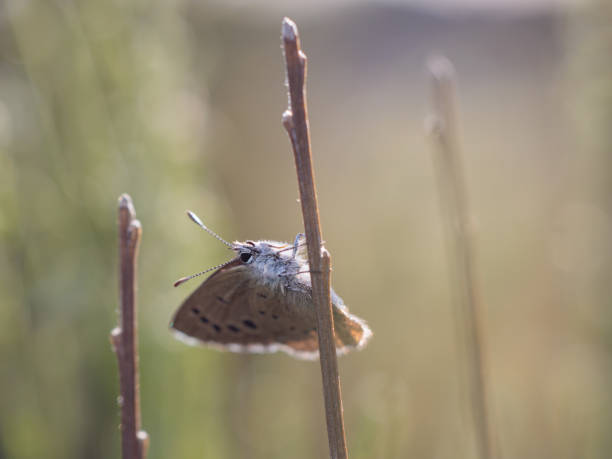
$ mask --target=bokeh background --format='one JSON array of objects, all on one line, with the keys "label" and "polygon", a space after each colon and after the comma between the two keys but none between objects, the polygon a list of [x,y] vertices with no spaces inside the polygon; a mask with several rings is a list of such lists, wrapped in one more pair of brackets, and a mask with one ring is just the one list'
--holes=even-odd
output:
[{"label": "bokeh background", "polygon": [[476,451],[462,376],[466,362],[458,341],[430,143],[422,127],[431,107],[425,62],[431,53],[447,54],[457,68],[461,143],[475,237],[477,272],[485,312],[484,325],[497,448],[505,458],[608,458],[612,453],[611,352],[612,184],[612,9],[608,2],[501,1],[221,2],[195,1],[3,0],[0,13],[0,458],[119,458],[118,367],[107,336],[116,323],[117,292],[116,205],[119,194],[130,192],[144,229],[139,262],[139,297],[143,428],[151,435],[150,458],[325,458],[327,446],[319,366],[283,355],[245,356],[185,346],[167,331],[171,314],[197,282],[173,289],[174,279],[228,260],[227,249],[187,220],[183,210],[192,209],[227,240],[268,239],[291,241],[302,225],[292,154],[279,118],[287,103],[280,40],[280,21],[285,14],[297,21],[309,60],[308,91],[312,139],[324,238],[334,259],[333,285],[354,313],[367,319],[376,334],[367,349],[339,359],[350,458],[472,458]]}]

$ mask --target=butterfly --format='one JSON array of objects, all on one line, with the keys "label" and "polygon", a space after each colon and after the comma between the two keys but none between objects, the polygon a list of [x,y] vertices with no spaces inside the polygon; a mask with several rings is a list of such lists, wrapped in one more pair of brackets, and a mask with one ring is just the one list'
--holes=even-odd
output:
[{"label": "butterfly", "polygon": [[[304,234],[298,234],[293,244],[266,240],[229,243],[205,226],[193,212],[188,211],[188,216],[203,229],[231,248],[236,254],[235,258],[223,264],[176,281],[175,286],[208,272],[215,270],[182,304],[175,313],[170,326],[179,338],[190,344],[203,344],[216,348],[235,352],[264,353],[282,351],[294,357],[304,359],[315,359],[319,357],[316,313],[312,301],[312,290]],[[341,355],[353,349],[362,349],[373,334],[364,320],[350,314],[343,301],[332,289],[331,297],[337,355]]]}]

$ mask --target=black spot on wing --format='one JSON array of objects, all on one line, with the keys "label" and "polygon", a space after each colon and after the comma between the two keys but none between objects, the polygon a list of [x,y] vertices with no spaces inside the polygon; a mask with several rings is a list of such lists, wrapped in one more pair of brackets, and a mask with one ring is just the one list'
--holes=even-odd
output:
[{"label": "black spot on wing", "polygon": [[253,329],[257,329],[257,325],[252,321],[248,319],[244,320],[243,319],[243,324],[247,327]]}]

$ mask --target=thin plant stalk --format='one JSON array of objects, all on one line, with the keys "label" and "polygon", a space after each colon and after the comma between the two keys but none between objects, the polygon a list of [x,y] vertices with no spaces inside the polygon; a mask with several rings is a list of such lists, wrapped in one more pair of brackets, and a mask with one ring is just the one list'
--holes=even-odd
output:
[{"label": "thin plant stalk", "polygon": [[111,341],[118,360],[120,385],[121,431],[122,459],[145,459],[148,444],[148,435],[141,429],[138,356],[136,293],[137,289],[136,274],[136,262],[142,231],[140,222],[135,219],[135,212],[131,199],[126,193],[119,198],[118,219],[119,245],[119,275],[120,297],[119,325],[111,331]]},{"label": "thin plant stalk", "polygon": [[458,318],[466,343],[471,411],[475,432],[478,457],[482,459],[489,459],[493,457],[492,427],[488,407],[488,392],[482,328],[481,323],[482,313],[475,273],[475,260],[469,218],[470,214],[458,145],[455,108],[454,69],[451,62],[443,57],[430,60],[429,69],[433,91],[433,107],[434,113],[430,127],[435,146],[433,156],[439,190],[442,214],[446,229],[450,259],[453,266],[450,273],[459,305]]},{"label": "thin plant stalk", "polygon": [[329,253],[323,247],[310,144],[309,126],[305,93],[306,66],[307,60],[301,49],[297,26],[288,18],[284,18],[282,25],[282,38],[286,64],[287,79],[289,88],[289,106],[283,115],[283,124],[289,135],[293,149],[306,236],[314,305],[317,317],[320,360],[330,454],[331,459],[344,459],[348,457],[344,427],[343,412],[332,316],[330,288],[330,277],[331,261]]}]

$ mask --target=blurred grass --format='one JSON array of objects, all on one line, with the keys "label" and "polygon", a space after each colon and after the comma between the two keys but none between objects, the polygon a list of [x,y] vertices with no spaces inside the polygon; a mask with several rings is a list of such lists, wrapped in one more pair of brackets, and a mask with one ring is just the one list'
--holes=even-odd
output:
[{"label": "blurred grass", "polygon": [[491,357],[493,395],[502,451],[506,457],[606,458],[609,422],[609,299],[610,231],[607,115],[609,75],[601,68],[611,14],[603,5],[564,18],[554,14],[441,17],[399,8],[366,6],[320,15],[281,5],[256,14],[247,7],[231,10],[190,1],[10,1],[0,4],[0,330],[0,458],[118,458],[117,368],[107,337],[117,318],[115,199],[124,191],[131,194],[144,229],[140,260],[141,368],[143,426],[151,436],[150,457],[325,457],[327,447],[318,367],[280,355],[247,357],[191,348],[175,341],[166,328],[170,315],[193,285],[172,289],[174,279],[228,259],[225,248],[199,231],[184,216],[184,208],[191,208],[226,239],[291,239],[302,228],[290,147],[279,120],[286,103],[279,35],[281,16],[296,18],[309,59],[309,107],[324,238],[334,258],[333,284],[353,312],[369,320],[376,335],[366,350],[339,360],[350,457],[470,457],[473,453],[457,380],[457,359],[431,161],[421,125],[427,110],[425,59],[432,51],[443,51],[457,64],[468,190],[472,198]]},{"label": "blurred grass", "polygon": [[[154,306],[170,300],[171,272],[177,275],[185,268],[173,251],[185,252],[196,242],[195,235],[167,225],[168,217],[181,219],[185,205],[206,202],[206,183],[198,178],[206,113],[200,86],[190,79],[189,62],[181,18],[173,5],[112,2],[10,2],[3,4],[1,97],[6,125],[2,171],[3,235],[6,258],[2,276],[7,329],[4,367],[11,370],[3,380],[1,443],[8,457],[115,457],[118,452],[117,369],[109,354],[108,331],[115,319],[116,291],[116,227],[112,210],[121,191],[132,192],[145,232],[142,250],[142,284],[166,286],[155,291],[140,287],[144,330],[167,322],[169,311]],[[159,382],[143,384],[145,413],[148,428],[155,432],[162,417],[178,415],[167,404],[153,402],[172,395],[160,389],[169,372],[179,377],[184,374],[180,357],[158,375]],[[169,353],[163,347],[151,352],[151,333],[144,333],[143,359],[169,361]],[[158,443],[155,454],[172,455]],[[156,374],[143,371],[143,379],[152,380]],[[212,216],[218,205],[210,204],[205,206]],[[152,397],[146,391],[153,386],[159,392]],[[180,456],[192,456],[195,451],[187,449]],[[191,413],[180,413],[189,421]]]}]

